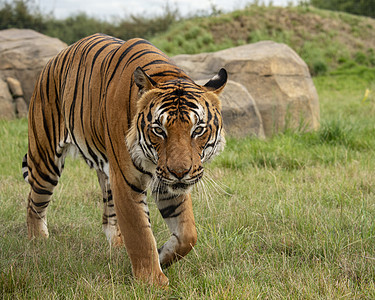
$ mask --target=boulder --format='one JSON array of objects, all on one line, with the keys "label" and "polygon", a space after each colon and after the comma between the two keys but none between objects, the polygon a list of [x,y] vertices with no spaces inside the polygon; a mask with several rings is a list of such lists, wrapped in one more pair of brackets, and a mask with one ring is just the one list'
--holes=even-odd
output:
[{"label": "boulder", "polygon": [[6,80],[9,89],[13,97],[14,101],[15,113],[18,118],[27,117],[28,113],[28,108],[26,103],[24,99],[23,92],[21,84],[17,79],[10,77],[9,76]]},{"label": "boulder", "polygon": [[21,84],[17,79],[11,77],[7,77],[6,80],[7,83],[10,91],[14,98],[15,97],[23,97],[23,92]]},{"label": "boulder", "polygon": [[13,102],[13,98],[9,90],[7,82],[6,82],[0,78],[0,119],[12,119],[16,117],[15,107],[14,106]]},{"label": "boulder", "polygon": [[4,80],[9,77],[17,79],[21,84],[23,92],[23,98],[26,102],[28,104],[32,95],[36,81],[42,69],[50,59],[67,46],[66,44],[55,38],[48,37],[44,35],[28,29],[10,29],[0,31],[0,79]]},{"label": "boulder", "polygon": [[212,53],[205,53],[194,55],[180,55],[173,57],[174,62],[183,69],[195,80],[212,77],[222,66],[226,69],[230,79],[243,85],[254,99],[262,119],[265,135],[269,136],[289,128],[308,130],[313,130],[319,128],[319,105],[318,96],[307,66],[303,60],[287,45],[268,41],[258,42],[258,43],[241,46]]},{"label": "boulder", "polygon": [[[220,95],[220,99],[222,104],[222,113],[225,131],[228,135],[241,138],[248,136],[255,136],[261,138],[265,137],[262,120],[255,102],[253,98],[242,84],[229,80],[228,81],[224,89]],[[209,80],[199,80],[195,82],[202,85]]]}]

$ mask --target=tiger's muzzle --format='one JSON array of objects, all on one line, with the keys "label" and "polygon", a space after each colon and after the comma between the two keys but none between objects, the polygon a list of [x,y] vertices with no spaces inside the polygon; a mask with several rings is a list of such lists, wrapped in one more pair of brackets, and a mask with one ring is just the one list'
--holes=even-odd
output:
[{"label": "tiger's muzzle", "polygon": [[177,170],[167,167],[164,169],[158,167],[156,170],[157,177],[161,182],[168,190],[171,194],[184,194],[190,191],[193,186],[203,177],[203,167],[199,166],[196,170],[192,170],[192,167],[185,169],[181,169]]}]

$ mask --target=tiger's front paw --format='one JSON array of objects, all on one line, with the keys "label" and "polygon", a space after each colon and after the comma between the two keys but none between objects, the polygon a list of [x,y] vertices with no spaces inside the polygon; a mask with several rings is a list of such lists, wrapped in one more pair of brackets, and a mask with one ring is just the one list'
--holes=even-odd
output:
[{"label": "tiger's front paw", "polygon": [[161,271],[156,272],[152,271],[148,271],[148,273],[144,268],[140,271],[135,271],[133,268],[133,273],[135,278],[140,281],[149,284],[157,286],[163,288],[167,288],[169,284],[169,280],[165,274]]},{"label": "tiger's front paw", "polygon": [[109,243],[114,247],[119,247],[123,245],[124,244],[121,232],[118,225],[112,225],[107,224],[103,225],[103,230],[106,236]]}]

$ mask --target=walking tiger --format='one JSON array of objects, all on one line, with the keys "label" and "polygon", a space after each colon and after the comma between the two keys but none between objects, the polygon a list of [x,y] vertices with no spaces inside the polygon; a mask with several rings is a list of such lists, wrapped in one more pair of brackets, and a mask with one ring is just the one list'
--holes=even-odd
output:
[{"label": "walking tiger", "polygon": [[[47,207],[63,170],[65,158],[71,147],[75,147],[90,167],[96,170],[103,196],[104,207],[103,218],[103,229],[109,241],[115,245],[124,243],[132,265],[133,276],[142,280],[160,285],[168,285],[168,280],[162,271],[162,266],[167,266],[186,255],[196,243],[197,235],[192,208],[191,189],[203,176],[203,163],[208,161],[223,150],[225,143],[219,96],[227,81],[227,72],[223,69],[203,86],[198,85],[163,53],[146,40],[136,39],[125,41],[102,34],[96,34],[83,39],[68,47],[48,62],[37,82],[29,107],[28,151],[22,162],[23,176],[31,187],[28,198],[27,215],[28,234],[30,238],[38,236],[48,237],[47,220]],[[159,210],[171,233],[169,240],[158,250],[152,233],[146,196],[147,189],[151,191]]]}]

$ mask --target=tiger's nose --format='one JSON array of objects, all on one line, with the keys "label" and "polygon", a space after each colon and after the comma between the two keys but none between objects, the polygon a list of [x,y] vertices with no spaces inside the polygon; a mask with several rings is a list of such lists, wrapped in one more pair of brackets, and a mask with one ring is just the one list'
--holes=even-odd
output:
[{"label": "tiger's nose", "polygon": [[179,180],[181,180],[190,172],[191,168],[191,165],[188,169],[186,168],[181,168],[177,170],[172,168],[167,167],[167,168],[171,175],[172,175]]}]

